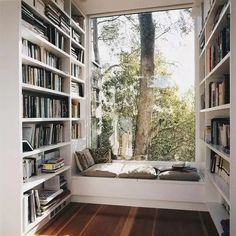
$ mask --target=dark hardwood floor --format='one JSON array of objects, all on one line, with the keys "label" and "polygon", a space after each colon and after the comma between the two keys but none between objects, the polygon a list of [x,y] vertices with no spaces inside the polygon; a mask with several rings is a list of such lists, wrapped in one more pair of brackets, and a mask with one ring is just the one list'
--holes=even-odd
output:
[{"label": "dark hardwood floor", "polygon": [[196,236],[219,236],[210,216],[207,212],[187,211],[147,208],[143,208],[119,206],[71,203],[63,212],[47,224],[45,228],[39,231],[36,235],[41,236],[120,236]]}]

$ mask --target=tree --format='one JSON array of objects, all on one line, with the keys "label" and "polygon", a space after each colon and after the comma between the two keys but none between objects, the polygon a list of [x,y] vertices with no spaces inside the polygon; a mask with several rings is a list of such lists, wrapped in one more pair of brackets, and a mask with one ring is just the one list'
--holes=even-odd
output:
[{"label": "tree", "polygon": [[155,32],[155,28],[152,17],[152,13],[141,13],[139,15],[141,47],[141,66],[140,71],[141,69],[140,86],[140,92],[138,100],[138,110],[136,126],[135,144],[134,155],[143,155],[147,154],[147,150],[149,142],[151,123],[147,121],[151,120],[153,109],[153,88],[148,87],[154,75],[154,54]]}]

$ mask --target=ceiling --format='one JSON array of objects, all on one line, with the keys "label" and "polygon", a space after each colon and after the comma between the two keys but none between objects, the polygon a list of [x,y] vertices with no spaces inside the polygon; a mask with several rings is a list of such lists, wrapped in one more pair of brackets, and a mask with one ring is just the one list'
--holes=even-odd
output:
[{"label": "ceiling", "polygon": [[83,12],[84,14],[92,16],[95,15],[108,15],[127,12],[136,12],[148,10],[153,9],[158,9],[163,8],[161,9],[172,8],[179,8],[193,3],[194,0],[75,0],[78,4],[78,5]]}]

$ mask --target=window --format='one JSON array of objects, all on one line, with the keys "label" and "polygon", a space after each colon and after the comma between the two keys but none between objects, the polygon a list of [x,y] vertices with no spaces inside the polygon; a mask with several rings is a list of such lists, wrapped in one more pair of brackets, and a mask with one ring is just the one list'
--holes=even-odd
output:
[{"label": "window", "polygon": [[191,16],[191,9],[182,9],[165,11],[97,18],[91,19],[93,59],[91,82],[92,86],[92,148],[101,147],[111,147],[117,158],[129,160],[194,161],[195,157],[195,118],[194,95],[194,39],[193,24]]}]

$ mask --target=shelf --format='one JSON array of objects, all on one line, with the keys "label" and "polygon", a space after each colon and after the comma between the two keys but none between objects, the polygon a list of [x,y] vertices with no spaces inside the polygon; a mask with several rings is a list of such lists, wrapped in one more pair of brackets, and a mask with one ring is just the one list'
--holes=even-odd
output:
[{"label": "shelf", "polygon": [[85,65],[81,62],[71,57],[71,63],[79,65],[79,66],[84,67]]},{"label": "shelf", "polygon": [[64,77],[68,77],[70,76],[69,73],[66,73],[61,70],[48,65],[45,63],[34,59],[23,54],[22,55],[22,64],[30,65],[33,66],[42,68],[48,70],[57,74]]},{"label": "shelf", "polygon": [[67,201],[71,196],[71,194],[69,194],[65,196],[60,202],[55,205],[54,205],[48,209],[48,210],[44,212],[42,216],[36,218],[36,219],[33,223],[29,224],[23,234],[26,235],[26,233],[32,229],[36,226],[44,219],[55,209],[65,201]]},{"label": "shelf", "polygon": [[222,75],[227,74],[229,73],[230,59],[230,52],[212,69],[212,70],[200,83],[200,85],[207,81],[210,78],[217,75],[217,77],[224,76]]},{"label": "shelf", "polygon": [[73,100],[77,100],[80,101],[81,100],[85,100],[85,97],[75,96],[71,96],[72,101]]},{"label": "shelf", "polygon": [[225,19],[226,14],[229,13],[230,9],[230,3],[228,3],[223,10],[219,19],[213,30],[210,35],[206,43],[205,48],[206,48],[211,44],[215,37],[214,36],[219,34],[221,29],[222,29],[222,26],[225,26],[226,22],[226,19],[225,21],[222,19]]},{"label": "shelf", "polygon": [[216,174],[211,173],[208,171],[207,173],[210,180],[214,185],[220,194],[222,196],[229,206],[230,206],[229,193],[229,185],[221,178],[223,177],[221,177]]},{"label": "shelf", "polygon": [[22,89],[25,91],[30,91],[39,93],[44,94],[49,94],[59,96],[69,97],[70,95],[66,93],[50,89],[48,89],[46,88],[33,85],[24,83],[22,83]]},{"label": "shelf", "polygon": [[57,25],[55,24],[48,18],[44,15],[43,15],[34,8],[29,5],[25,2],[24,2],[33,13],[39,17],[44,21],[49,24],[53,26],[62,34],[69,39],[70,37],[70,33],[67,33],[63,30]]},{"label": "shelf", "polygon": [[217,111],[221,110],[230,109],[230,104],[226,104],[222,105],[213,107],[200,110],[200,112],[206,112]]},{"label": "shelf", "polygon": [[26,39],[33,43],[37,44],[37,45],[42,47],[44,48],[55,55],[59,57],[64,57],[69,58],[70,56],[70,55],[61,49],[57,47],[56,46],[45,39],[38,34],[33,31],[29,29],[24,26],[22,26],[22,38]]},{"label": "shelf", "polygon": [[55,173],[40,173],[39,175],[35,176],[32,177],[27,180],[27,182],[24,182],[23,185],[23,193],[39,185],[55,176],[68,170],[72,167],[69,166],[65,166],[63,167]]},{"label": "shelf", "polygon": [[74,122],[78,121],[77,122],[84,120],[81,118],[71,118],[71,121],[76,121]]},{"label": "shelf", "polygon": [[59,122],[68,121],[71,119],[67,118],[22,118],[22,122],[24,123],[39,122]]},{"label": "shelf", "polygon": [[79,78],[72,76],[71,75],[71,80],[76,81],[74,82],[85,83],[85,81]]},{"label": "shelf", "polygon": [[22,155],[23,158],[26,157],[38,154],[42,152],[48,151],[54,149],[55,149],[66,146],[72,144],[69,142],[63,142],[61,143],[60,143],[52,145],[45,146],[41,147],[38,149],[36,149],[32,151],[27,152],[23,152]]},{"label": "shelf", "polygon": [[222,204],[218,203],[210,202],[211,203],[207,203],[207,206],[212,219],[214,223],[219,234],[220,236],[223,232],[223,231],[222,227],[220,223],[222,219],[229,219],[229,215]]},{"label": "shelf", "polygon": [[81,49],[85,51],[85,48],[79,43],[72,38],[71,39],[72,45]]},{"label": "shelf", "polygon": [[230,163],[230,154],[225,153],[223,150],[222,146],[213,144],[209,144],[205,142],[204,142],[206,146],[217,154]]},{"label": "shelf", "polygon": [[71,18],[71,25],[75,30],[80,32],[81,33],[85,35],[85,31]]}]

